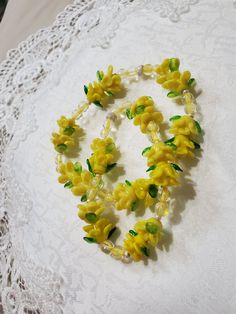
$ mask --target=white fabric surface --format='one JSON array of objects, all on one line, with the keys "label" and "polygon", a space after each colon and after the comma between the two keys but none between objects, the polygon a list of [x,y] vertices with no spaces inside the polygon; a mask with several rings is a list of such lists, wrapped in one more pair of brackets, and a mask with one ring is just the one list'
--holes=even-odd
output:
[{"label": "white fabric surface", "polygon": [[[236,52],[236,38],[234,32],[236,25],[236,12],[231,1],[217,1],[207,0],[198,2],[176,25],[168,19],[161,19],[155,10],[142,5],[131,11],[116,31],[116,35],[112,40],[105,38],[111,43],[105,50],[98,46],[91,48],[91,43],[104,44],[105,32],[116,30],[116,21],[112,21],[111,11],[106,10],[107,25],[94,29],[90,35],[86,34],[84,38],[73,36],[70,48],[61,54],[57,64],[45,81],[25,103],[24,115],[20,116],[19,124],[22,128],[33,117],[30,107],[34,107],[34,117],[38,128],[33,132],[18,146],[14,146],[14,137],[8,152],[8,156],[13,155],[10,164],[23,190],[27,191],[33,203],[27,222],[21,227],[25,252],[36,264],[49,269],[64,279],[59,288],[64,299],[64,313],[158,313],[163,314],[170,313],[233,314],[236,310],[236,294],[235,287],[236,269],[234,261],[236,256],[235,171],[234,163],[236,150],[234,144],[236,115],[234,105],[236,94],[236,62],[234,57]],[[158,260],[151,260],[147,266],[141,263],[127,265],[121,264],[100,252],[95,246],[90,246],[83,242],[81,229],[82,223],[76,218],[76,200],[56,182],[57,175],[54,164],[54,153],[49,140],[51,131],[55,128],[55,122],[58,116],[71,113],[78,102],[84,99],[83,84],[93,80],[96,69],[101,69],[112,63],[116,68],[134,66],[147,63],[157,63],[167,56],[179,56],[182,61],[182,69],[190,69],[202,91],[198,98],[201,123],[205,132],[202,155],[198,162],[191,164],[190,174],[186,166],[186,174],[182,187],[176,189],[173,194],[176,198],[176,207],[165,224],[171,235],[163,250],[158,250]],[[124,177],[119,177],[119,181],[127,177],[131,179],[141,176],[145,168],[145,162],[138,154],[147,143],[136,128],[130,128],[127,135],[128,124],[127,120],[121,127],[117,141],[124,157],[119,161],[124,164],[126,172]],[[127,98],[132,100],[143,94],[151,95],[166,117],[183,112],[183,108],[179,108],[168,100],[161,88],[153,83],[147,82],[131,85]],[[86,128],[88,135],[83,145],[81,160],[88,156],[88,144],[93,136],[98,135],[104,116],[96,110],[95,115],[89,118]],[[126,230],[132,225],[135,219],[121,214],[121,230]],[[16,80],[23,76],[17,75]]]},{"label": "white fabric surface", "polygon": [[66,5],[71,4],[73,0],[9,0],[2,20],[0,24],[0,61],[5,60],[7,51],[16,47],[21,41],[26,39],[30,35],[36,31],[40,28],[46,27],[53,23],[55,16],[63,10]]}]

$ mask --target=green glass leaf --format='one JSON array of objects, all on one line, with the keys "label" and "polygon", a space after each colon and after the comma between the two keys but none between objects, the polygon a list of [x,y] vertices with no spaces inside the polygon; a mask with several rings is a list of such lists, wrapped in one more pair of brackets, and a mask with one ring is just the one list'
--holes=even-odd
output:
[{"label": "green glass leaf", "polygon": [[88,169],[93,175],[94,177],[95,175],[95,173],[94,173],[90,163],[89,159],[86,159],[86,164],[87,162]]},{"label": "green glass leaf", "polygon": [[85,84],[84,87],[84,91],[87,96],[88,90],[88,88]]},{"label": "green glass leaf", "polygon": [[176,116],[172,116],[169,120],[171,121],[175,121],[181,118],[181,116],[179,115],[174,115]]},{"label": "green glass leaf", "polygon": [[81,173],[82,171],[82,165],[78,162],[77,161],[74,165],[74,169],[77,173]]},{"label": "green glass leaf", "polygon": [[125,183],[129,186],[131,186],[132,185],[130,181],[126,180],[125,179]]},{"label": "green glass leaf", "polygon": [[178,166],[180,165],[174,164],[176,163],[171,163],[171,166],[177,171],[183,172],[183,170]]},{"label": "green glass leaf", "polygon": [[198,121],[194,120],[196,128],[197,128],[199,135],[202,131],[201,127]]},{"label": "green glass leaf", "polygon": [[138,200],[137,200],[133,202],[132,201],[131,207],[131,211],[135,211],[137,208],[138,204]]},{"label": "green glass leaf", "polygon": [[169,146],[174,150],[178,149],[177,148],[177,147],[174,143],[168,142],[169,143],[164,143]]},{"label": "green glass leaf", "polygon": [[127,116],[129,120],[133,119],[133,116],[130,109],[128,107],[126,110],[126,116]]},{"label": "green glass leaf", "polygon": [[144,105],[140,105],[138,106],[137,106],[135,110],[136,114],[140,114],[144,112],[145,108],[145,106]]},{"label": "green glass leaf", "polygon": [[148,146],[150,147],[146,147],[142,152],[142,155],[146,155],[144,154],[149,151],[152,147],[153,146]]},{"label": "green glass leaf", "polygon": [[70,136],[71,135],[75,132],[75,129],[73,127],[69,126],[70,127],[66,127],[63,131],[63,134]]},{"label": "green glass leaf", "polygon": [[158,191],[158,187],[154,184],[150,184],[152,185],[149,185],[149,189],[148,190],[149,194],[152,198],[156,198],[157,196]]},{"label": "green glass leaf", "polygon": [[111,143],[107,145],[105,149],[106,151],[106,153],[108,153],[112,152],[115,147],[115,144],[113,143]]},{"label": "green glass leaf", "polygon": [[198,142],[192,141],[194,145],[195,150],[196,149],[200,149],[201,148],[200,144],[196,143]]},{"label": "green glass leaf", "polygon": [[94,101],[93,103],[97,106],[101,108],[103,108],[102,104],[98,101]]},{"label": "green glass leaf", "polygon": [[173,98],[177,97],[181,95],[179,92],[174,91],[170,91],[167,95],[167,97],[172,98]]},{"label": "green glass leaf", "polygon": [[141,247],[140,250],[143,254],[144,256],[148,257],[149,255],[149,251],[147,247]]},{"label": "green glass leaf", "polygon": [[174,141],[175,137],[173,137],[169,139],[164,142],[165,144],[172,143]]},{"label": "green glass leaf", "polygon": [[156,234],[158,230],[158,226],[157,225],[153,223],[147,222],[145,228],[146,226],[146,229],[149,233],[154,234]]},{"label": "green glass leaf", "polygon": [[116,230],[118,228],[115,227],[111,229],[108,235],[108,239],[111,237]]},{"label": "green glass leaf", "polygon": [[147,172],[154,170],[156,167],[156,165],[153,165],[149,167],[146,171]]},{"label": "green glass leaf", "polygon": [[96,239],[95,239],[91,237],[83,237],[84,240],[89,243],[96,243]]},{"label": "green glass leaf", "polygon": [[101,81],[103,78],[103,76],[101,72],[99,70],[98,72],[97,70],[96,75],[98,79],[98,81]]},{"label": "green glass leaf", "polygon": [[170,72],[177,71],[179,68],[180,62],[178,58],[172,58],[170,59],[169,60],[169,69],[172,71]]},{"label": "green glass leaf", "polygon": [[196,84],[196,80],[194,78],[190,78],[187,83],[188,86],[191,87],[195,85]]},{"label": "green glass leaf", "polygon": [[71,181],[69,181],[64,184],[64,188],[65,188],[69,189],[73,187],[73,185]]},{"label": "green glass leaf", "polygon": [[105,91],[105,94],[110,97],[115,95],[110,91]]},{"label": "green glass leaf", "polygon": [[84,195],[82,195],[80,200],[82,201],[80,202],[86,202],[87,200],[87,195],[85,193]]},{"label": "green glass leaf", "polygon": [[115,163],[107,165],[106,169],[106,173],[113,169],[117,164],[118,163]]},{"label": "green glass leaf", "polygon": [[57,150],[62,153],[63,151],[64,153],[67,149],[67,145],[63,143],[57,145]]},{"label": "green glass leaf", "polygon": [[129,230],[129,233],[133,236],[137,236],[139,234],[137,232],[133,230]]},{"label": "green glass leaf", "polygon": [[86,216],[86,218],[90,223],[94,223],[97,219],[97,215],[95,213],[91,212],[92,213],[86,213],[85,218]]}]

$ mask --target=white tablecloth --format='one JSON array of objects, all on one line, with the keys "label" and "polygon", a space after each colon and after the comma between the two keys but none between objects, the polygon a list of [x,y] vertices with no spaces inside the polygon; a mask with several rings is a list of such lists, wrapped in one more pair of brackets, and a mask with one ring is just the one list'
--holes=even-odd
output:
[{"label": "white tablecloth", "polygon": [[9,0],[1,23],[0,24],[0,62],[6,58],[6,54],[8,50],[15,48],[18,44],[40,28],[46,27],[53,23],[57,14],[63,10],[66,5],[70,4],[73,0],[43,0],[39,1],[35,0]]}]

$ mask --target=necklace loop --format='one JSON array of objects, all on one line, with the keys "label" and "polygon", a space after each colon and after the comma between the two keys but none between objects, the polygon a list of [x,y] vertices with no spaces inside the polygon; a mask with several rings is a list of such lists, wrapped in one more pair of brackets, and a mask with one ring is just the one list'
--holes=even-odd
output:
[{"label": "necklace loop", "polygon": [[[194,95],[195,80],[189,71],[179,72],[180,62],[178,58],[170,58],[163,61],[160,65],[154,66],[150,64],[142,65],[132,70],[120,70],[117,74],[113,72],[113,66],[109,66],[106,73],[97,70],[97,80],[84,86],[84,91],[87,99],[69,119],[63,116],[57,121],[59,128],[58,133],[52,133],[52,142],[58,154],[56,158],[57,170],[60,174],[58,181],[71,191],[75,196],[79,196],[80,200],[78,216],[87,223],[83,228],[86,233],[83,239],[89,243],[97,243],[103,252],[125,263],[145,259],[149,256],[151,247],[155,247],[164,233],[161,219],[169,213],[170,191],[171,187],[178,185],[180,173],[184,171],[180,165],[181,158],[194,157],[196,149],[200,149],[198,138],[202,131],[199,122],[193,118],[196,111],[196,103]],[[102,129],[100,138],[95,138],[91,144],[92,155],[86,160],[88,170],[84,169],[80,162],[63,161],[62,157],[67,155],[71,148],[75,147],[81,129],[77,122],[88,108],[93,104],[104,111],[108,101],[122,91],[124,82],[136,81],[141,77],[147,79],[153,79],[164,88],[168,90],[167,97],[184,105],[185,115],[175,115],[170,118],[170,127],[169,132],[173,136],[163,141],[159,131],[164,118],[162,113],[156,109],[153,98],[149,96],[142,96],[132,103],[127,102],[108,114]],[[103,177],[117,166],[117,148],[112,137],[112,132],[116,124],[121,121],[126,116],[134,125],[139,127],[141,132],[147,135],[152,145],[143,149],[142,154],[147,160],[146,176],[132,181],[126,180],[117,184],[112,191],[105,187]],[[116,230],[115,222],[107,213],[115,208],[117,210],[127,210],[129,214],[141,207],[145,208],[154,207],[155,215],[148,219],[138,221],[133,228],[127,233],[122,246],[115,245],[111,240],[113,234]]]}]

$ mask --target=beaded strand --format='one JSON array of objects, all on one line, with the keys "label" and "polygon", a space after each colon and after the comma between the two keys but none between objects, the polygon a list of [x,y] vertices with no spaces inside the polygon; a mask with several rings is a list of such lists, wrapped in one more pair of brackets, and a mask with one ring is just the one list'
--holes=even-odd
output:
[{"label": "beaded strand", "polygon": [[[180,63],[178,58],[165,59],[160,65],[155,66],[148,64],[129,70],[121,69],[117,74],[113,72],[113,67],[109,66],[106,74],[102,71],[97,71],[97,81],[84,86],[84,91],[87,99],[70,118],[62,117],[58,120],[59,132],[52,134],[52,142],[58,154],[56,158],[57,170],[60,174],[58,180],[76,196],[80,196],[80,200],[78,216],[88,224],[82,228],[86,233],[84,240],[89,243],[98,243],[102,251],[125,263],[142,260],[149,256],[151,247],[155,247],[163,235],[163,227],[161,219],[169,213],[170,192],[169,188],[179,184],[179,173],[183,171],[179,164],[180,159],[184,157],[194,157],[194,151],[201,146],[195,141],[201,133],[201,128],[199,124],[194,118],[196,111],[196,102],[192,92],[195,82],[189,71],[179,72]],[[153,99],[149,96],[143,96],[132,103],[125,103],[107,115],[101,134],[101,138],[95,138],[91,144],[92,154],[86,161],[88,170],[84,169],[79,162],[63,162],[62,156],[67,154],[71,147],[75,147],[75,141],[80,129],[76,122],[82,118],[84,113],[93,104],[101,108],[105,108],[107,101],[121,91],[125,83],[136,81],[141,77],[154,79],[164,88],[168,90],[167,97],[180,102],[184,105],[186,116],[177,115],[170,118],[171,126],[169,132],[174,136],[165,141],[161,141],[160,126],[164,119],[162,113],[155,108]],[[104,186],[103,176],[117,166],[116,153],[117,149],[112,136],[112,130],[125,116],[140,128],[141,132],[147,135],[152,145],[145,148],[142,152],[143,157],[147,158],[147,173],[150,178],[139,178],[132,182],[126,180],[122,183],[118,183],[112,191],[108,190]],[[133,228],[126,235],[123,246],[115,245],[110,239],[116,228],[114,224],[108,217],[107,213],[114,207],[118,210],[134,211],[140,206],[147,208],[154,205],[155,211],[155,216],[148,219],[138,221]]]}]

